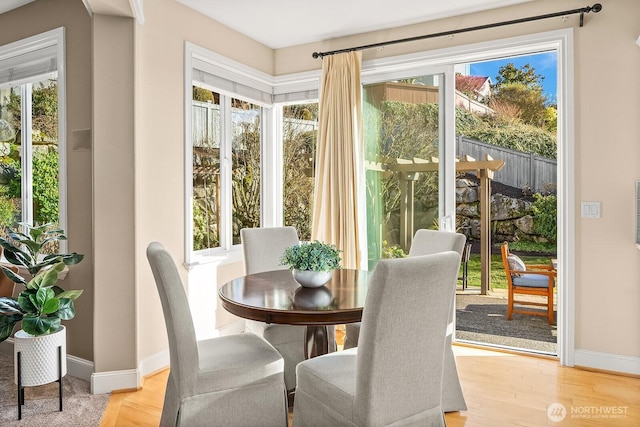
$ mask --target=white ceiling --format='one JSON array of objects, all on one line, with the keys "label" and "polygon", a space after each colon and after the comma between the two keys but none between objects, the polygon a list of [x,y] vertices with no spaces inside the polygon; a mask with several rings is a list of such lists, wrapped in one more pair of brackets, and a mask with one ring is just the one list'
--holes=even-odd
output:
[{"label": "white ceiling", "polygon": [[1,1],[0,2],[0,13],[4,13],[11,10],[27,4],[36,0],[3,0]]},{"label": "white ceiling", "polygon": [[319,0],[314,3],[288,0],[176,0],[199,12],[265,45],[275,49],[390,28],[491,9],[526,2],[534,0],[394,0],[390,1],[372,0]]},{"label": "white ceiling", "polygon": [[[385,29],[522,3],[535,0],[334,0],[319,0],[314,3],[286,0],[175,0],[273,49],[281,48]],[[0,14],[8,11],[36,0],[0,0]],[[97,13],[110,13],[110,9],[101,10],[102,5],[109,5],[111,0],[86,0]],[[141,0],[117,0],[129,10],[132,2],[142,8],[144,4]]]}]

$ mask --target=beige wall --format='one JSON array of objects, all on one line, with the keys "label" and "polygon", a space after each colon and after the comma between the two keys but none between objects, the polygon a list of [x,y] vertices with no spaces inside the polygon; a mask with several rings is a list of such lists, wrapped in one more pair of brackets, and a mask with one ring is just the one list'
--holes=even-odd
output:
[{"label": "beige wall", "polygon": [[640,3],[634,0],[610,0],[602,2],[604,9],[597,18],[576,35],[576,79],[575,83],[576,103],[576,187],[577,201],[602,201],[602,219],[576,219],[577,290],[576,294],[577,328],[576,344],[577,348],[640,357],[640,335],[637,330],[640,323],[640,251],[634,248],[634,181],[640,179],[640,103],[637,97],[628,94],[640,95],[640,47],[634,43],[640,32]]},{"label": "beige wall", "polygon": [[0,15],[0,46],[60,27],[65,27],[66,46],[67,112],[67,165],[68,225],[67,230],[69,250],[84,254],[86,259],[81,263],[71,267],[64,284],[65,289],[83,289],[84,293],[76,302],[76,318],[64,324],[68,327],[68,353],[89,360],[93,360],[93,306],[94,302],[91,204],[92,200],[91,159],[91,149],[76,138],[83,133],[74,131],[91,129],[91,56],[90,18],[80,0],[49,0],[35,2],[21,8]]},{"label": "beige wall", "polygon": [[94,14],[92,19],[93,59],[93,182],[94,194],[93,205],[95,270],[94,281],[96,293],[96,302],[94,314],[95,323],[94,358],[96,372],[125,370],[137,367],[136,321],[135,244],[134,177],[135,119],[134,110],[135,88],[135,21],[131,18]]}]

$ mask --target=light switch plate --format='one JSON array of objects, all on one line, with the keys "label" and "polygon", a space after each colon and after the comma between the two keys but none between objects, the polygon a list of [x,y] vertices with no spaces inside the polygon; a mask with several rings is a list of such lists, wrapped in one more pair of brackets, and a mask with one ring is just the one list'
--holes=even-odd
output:
[{"label": "light switch plate", "polygon": [[601,202],[581,202],[581,218],[600,218],[600,212]]}]

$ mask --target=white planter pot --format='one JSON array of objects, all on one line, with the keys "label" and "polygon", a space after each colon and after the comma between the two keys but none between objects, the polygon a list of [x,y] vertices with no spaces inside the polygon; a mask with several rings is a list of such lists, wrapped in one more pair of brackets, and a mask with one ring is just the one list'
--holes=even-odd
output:
[{"label": "white planter pot", "polygon": [[[36,386],[51,383],[65,376],[67,372],[66,351],[66,330],[64,326],[60,326],[57,332],[51,334],[39,336],[33,336],[21,330],[17,331],[14,336],[14,380],[17,385],[18,381],[18,352],[20,352],[21,360],[21,386]],[[59,347],[61,347],[60,357],[59,355]]]},{"label": "white planter pot", "polygon": [[334,271],[324,272],[305,270],[298,270],[294,269],[292,272],[294,278],[298,283],[304,287],[313,288],[319,287],[325,285],[332,277]]}]

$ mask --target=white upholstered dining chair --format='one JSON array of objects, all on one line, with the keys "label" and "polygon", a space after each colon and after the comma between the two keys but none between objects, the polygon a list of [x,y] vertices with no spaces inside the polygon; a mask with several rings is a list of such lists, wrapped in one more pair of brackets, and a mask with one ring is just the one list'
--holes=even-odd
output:
[{"label": "white upholstered dining chair", "polygon": [[[454,251],[461,255],[464,249],[466,238],[465,234],[435,230],[420,229],[415,233],[408,257],[428,255],[446,251]],[[445,349],[445,365],[444,372],[445,380],[443,386],[443,401],[442,405],[445,412],[461,411],[467,409],[466,404],[459,381],[455,359],[451,345],[453,333],[453,317],[455,308],[453,300],[449,321],[447,340],[447,345]],[[347,324],[345,329],[346,333],[344,348],[347,349],[357,346],[360,329],[360,323]],[[455,282],[453,285],[455,290]]]},{"label": "white upholstered dining chair", "polygon": [[459,254],[453,251],[426,256],[378,261],[371,277],[364,307],[358,347],[313,358],[299,364],[297,368],[297,383],[293,417],[293,427],[332,426],[388,426],[392,425],[445,426],[442,399],[443,371],[447,329],[460,260]]},{"label": "white upholstered dining chair", "polygon": [[[295,227],[287,226],[285,227],[247,228],[241,230],[241,237],[244,255],[245,269],[245,274],[253,274],[268,271],[287,269],[289,267],[279,264],[285,248],[300,243]],[[295,369],[297,364],[305,359],[304,351],[305,341],[305,326],[300,326],[273,324],[269,324],[252,320],[246,320],[245,331],[253,333],[263,338],[277,349],[283,357],[285,362],[284,374],[286,387],[290,391],[296,388]]]},{"label": "white upholstered dining chair", "polygon": [[283,359],[274,348],[253,334],[238,334],[197,341],[188,301],[176,266],[171,256],[159,242],[148,244],[147,255],[160,297],[168,335],[170,358],[170,369],[160,423],[160,427],[187,426],[250,426],[257,422],[265,426],[287,426],[287,404],[283,373]]}]

